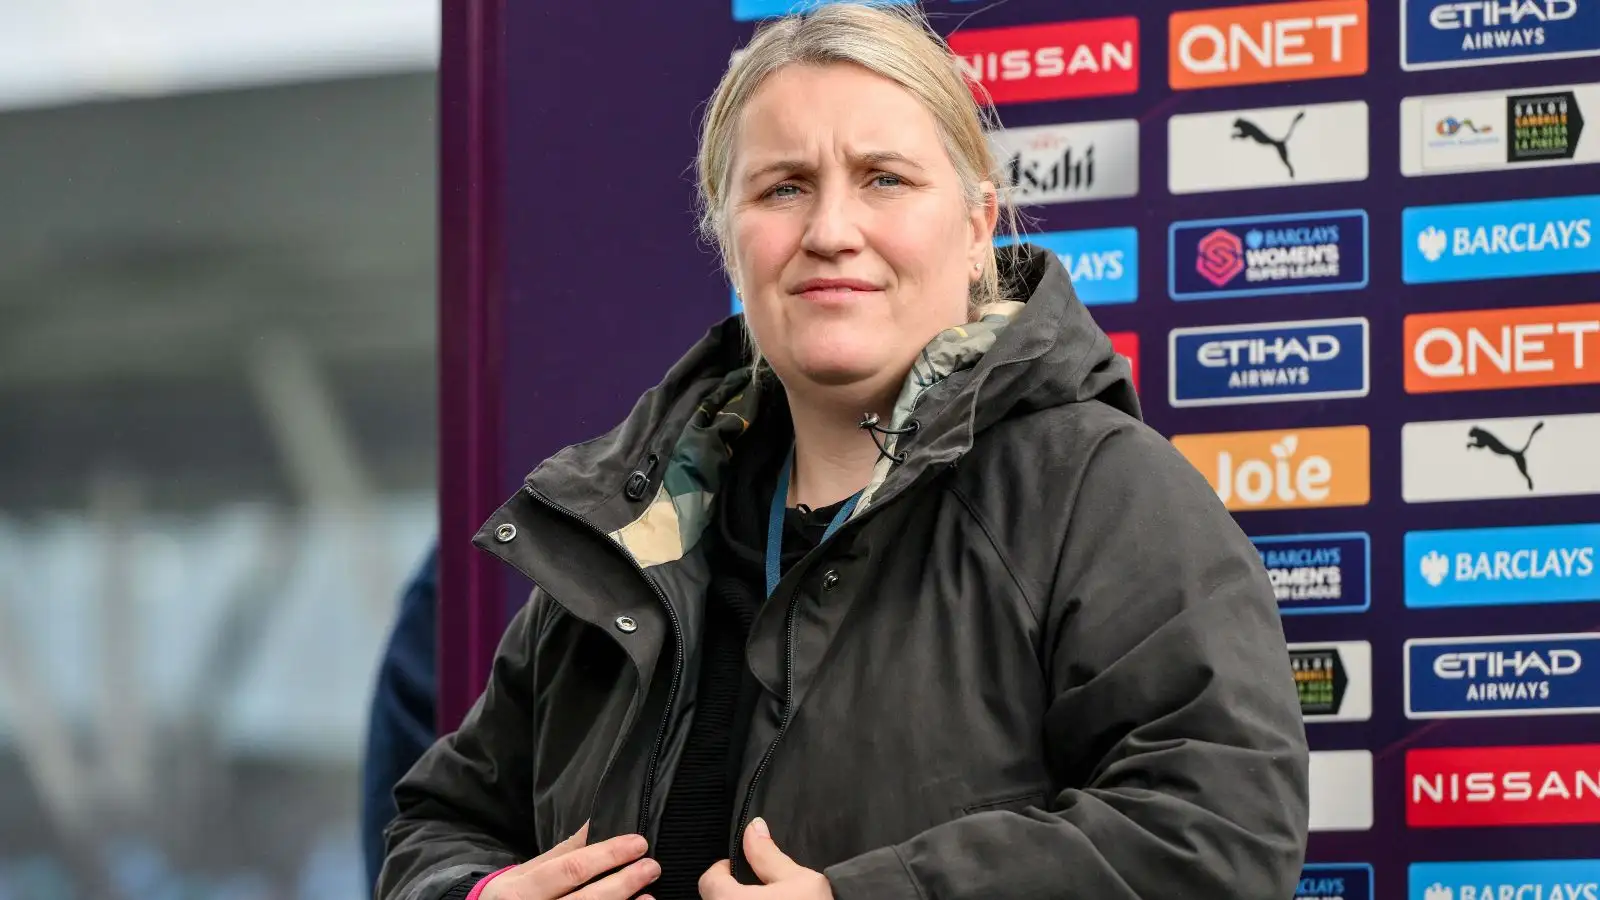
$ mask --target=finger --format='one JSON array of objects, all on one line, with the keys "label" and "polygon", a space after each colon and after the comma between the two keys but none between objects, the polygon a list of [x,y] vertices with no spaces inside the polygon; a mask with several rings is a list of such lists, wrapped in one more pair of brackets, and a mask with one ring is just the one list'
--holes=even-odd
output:
[{"label": "finger", "polygon": [[730,888],[739,886],[737,881],[732,877],[730,860],[721,860],[708,869],[701,877],[698,882],[698,891],[702,900],[717,900],[728,895]]},{"label": "finger", "polygon": [[763,819],[758,817],[750,822],[745,831],[743,842],[744,850],[754,872],[765,885],[785,878],[805,869],[781,851],[771,837],[767,826]]},{"label": "finger", "polygon": [[661,869],[658,861],[645,857],[578,892],[567,894],[564,900],[628,900],[659,877]]},{"label": "finger", "polygon": [[586,821],[576,832],[538,856],[531,862],[538,862],[563,855],[587,844],[587,839],[590,823]]},{"label": "finger", "polygon": [[649,847],[646,840],[636,833],[614,837],[596,844],[582,847],[543,862],[534,876],[535,882],[556,889],[551,896],[561,897],[586,884],[598,876],[640,859]]}]

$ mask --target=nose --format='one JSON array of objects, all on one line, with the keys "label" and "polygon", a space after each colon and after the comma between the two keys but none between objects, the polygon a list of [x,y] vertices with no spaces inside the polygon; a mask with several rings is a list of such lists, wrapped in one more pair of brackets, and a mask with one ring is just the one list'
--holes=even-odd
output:
[{"label": "nose", "polygon": [[809,211],[802,245],[807,252],[828,258],[862,249],[863,235],[857,218],[858,208],[855,198],[842,186],[830,184],[819,187]]}]

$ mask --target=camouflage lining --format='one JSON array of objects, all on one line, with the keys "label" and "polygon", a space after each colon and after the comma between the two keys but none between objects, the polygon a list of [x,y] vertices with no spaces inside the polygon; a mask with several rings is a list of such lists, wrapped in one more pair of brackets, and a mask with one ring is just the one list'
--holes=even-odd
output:
[{"label": "camouflage lining", "polygon": [[[657,494],[638,518],[608,535],[630,553],[640,566],[646,568],[678,560],[695,545],[709,522],[711,504],[720,484],[724,463],[731,457],[733,442],[748,428],[759,402],[759,384],[752,382],[750,369],[744,368],[729,373],[702,403],[674,447]],[[1025,305],[1014,301],[1003,301],[982,307],[977,321],[945,330],[928,343],[910,371],[894,407],[888,428],[902,428],[925,393],[950,375],[971,367],[992,347],[998,334]],[[852,515],[859,515],[870,503],[894,466],[888,458],[880,458],[870,481]],[[893,455],[897,436],[888,435],[885,450]]]}]

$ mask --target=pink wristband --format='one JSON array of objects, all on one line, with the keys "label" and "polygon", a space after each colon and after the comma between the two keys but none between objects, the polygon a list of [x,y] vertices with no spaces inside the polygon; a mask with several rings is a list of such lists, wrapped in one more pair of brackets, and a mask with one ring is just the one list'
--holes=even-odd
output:
[{"label": "pink wristband", "polygon": [[477,883],[471,892],[467,896],[466,900],[478,900],[488,884],[494,879],[500,875],[516,867],[514,866],[508,866],[486,876]]}]

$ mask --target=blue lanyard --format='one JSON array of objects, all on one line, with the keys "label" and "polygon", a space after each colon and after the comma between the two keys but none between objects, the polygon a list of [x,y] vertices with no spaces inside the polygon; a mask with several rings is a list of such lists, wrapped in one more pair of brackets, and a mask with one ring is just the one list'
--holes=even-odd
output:
[{"label": "blue lanyard", "polygon": [[[781,559],[783,528],[788,490],[791,483],[794,452],[792,446],[777,479],[771,503],[765,562],[767,597],[773,594],[781,577]],[[826,542],[850,516],[862,492],[858,492],[845,502],[825,531],[822,540]]]}]

